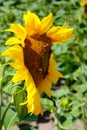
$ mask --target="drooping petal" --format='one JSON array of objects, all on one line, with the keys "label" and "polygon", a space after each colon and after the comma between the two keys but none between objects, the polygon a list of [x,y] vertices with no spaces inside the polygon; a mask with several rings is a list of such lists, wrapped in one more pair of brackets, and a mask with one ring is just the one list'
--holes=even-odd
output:
[{"label": "drooping petal", "polygon": [[40,35],[46,33],[48,30],[52,25],[53,21],[53,16],[51,12],[47,17],[44,17],[41,21],[41,23],[38,29],[38,32]]},{"label": "drooping petal", "polygon": [[40,100],[40,94],[37,88],[36,87],[31,75],[29,74],[25,81],[26,91],[27,91],[27,95],[28,105],[27,103],[28,108],[28,112],[34,113],[35,115],[39,115],[37,114],[42,113],[42,108]]},{"label": "drooping petal", "polygon": [[51,57],[49,62],[49,66],[48,73],[49,73],[48,78],[52,83],[56,83],[59,78],[63,78],[63,76],[56,68],[56,63],[54,59],[53,60],[53,55],[51,53]]},{"label": "drooping petal", "polygon": [[45,92],[50,98],[51,95],[51,87],[52,83],[48,78],[47,76],[40,84],[38,87],[39,92],[41,93]]},{"label": "drooping petal", "polygon": [[73,33],[71,32],[73,32],[73,28],[68,28],[64,26],[61,27],[59,26],[55,27],[52,27],[47,33],[47,37],[50,37],[52,41],[53,45],[55,43],[61,43],[66,41],[72,38],[73,37]]},{"label": "drooping petal", "polygon": [[[19,60],[19,61],[18,60],[14,62],[8,64],[15,69],[17,70],[23,70],[23,61],[22,62]],[[21,62],[21,63],[20,62]],[[18,65],[19,64],[19,65]]]},{"label": "drooping petal", "polygon": [[[26,79],[27,75],[25,74],[27,73],[26,70],[25,71],[23,67],[21,70],[21,71],[16,72],[16,73],[12,79],[13,82],[18,82]],[[23,70],[23,71],[22,72],[22,70]]]}]

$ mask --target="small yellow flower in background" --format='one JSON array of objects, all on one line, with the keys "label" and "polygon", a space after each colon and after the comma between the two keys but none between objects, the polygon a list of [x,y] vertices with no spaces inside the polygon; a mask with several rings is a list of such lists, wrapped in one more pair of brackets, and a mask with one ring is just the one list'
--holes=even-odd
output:
[{"label": "small yellow flower in background", "polygon": [[15,82],[19,82],[20,81],[25,80],[25,85],[27,93],[27,98],[26,102],[20,104],[27,104],[28,110],[29,113],[33,113],[37,115],[41,113],[42,113],[42,108],[40,100],[40,95],[44,92],[49,96],[51,96],[51,85],[52,83],[56,83],[59,77],[60,78],[64,76],[59,72],[55,69],[56,64],[51,53],[51,45],[54,44],[64,42],[68,40],[73,37],[72,30],[73,32],[73,28],[68,28],[65,26],[66,25],[53,27],[50,29],[51,25],[52,27],[53,18],[52,13],[51,13],[46,17],[45,17],[40,21],[39,17],[35,14],[29,11],[27,13],[23,15],[24,22],[24,26],[22,26],[19,24],[11,24],[11,28],[6,30],[6,31],[10,31],[14,33],[17,36],[9,38],[6,42],[6,45],[14,45],[12,46],[4,52],[3,51],[2,56],[9,57],[13,58],[13,62],[9,64],[18,71],[16,73],[15,75],[14,75],[12,80]]},{"label": "small yellow flower in background", "polygon": [[80,6],[83,7],[84,7],[84,16],[86,16],[87,18],[87,0],[82,0],[84,1],[80,2]]},{"label": "small yellow flower in background", "polygon": [[64,107],[62,108],[66,109],[69,103],[69,99],[66,97],[62,97],[64,98],[61,98],[59,103],[61,107]]}]

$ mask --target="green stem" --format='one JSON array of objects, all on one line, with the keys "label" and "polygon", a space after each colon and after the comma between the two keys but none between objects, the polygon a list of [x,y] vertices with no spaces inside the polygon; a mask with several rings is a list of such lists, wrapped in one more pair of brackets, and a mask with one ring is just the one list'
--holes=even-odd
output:
[{"label": "green stem", "polygon": [[0,64],[0,121],[1,119],[1,109],[2,97],[2,87],[1,83],[3,75],[4,67],[4,66]]},{"label": "green stem", "polygon": [[1,109],[2,109],[1,105],[2,107],[2,85],[1,84],[2,78],[4,74],[4,65],[1,65],[0,63],[0,130],[1,130],[2,126],[2,113],[1,115],[2,111]]},{"label": "green stem", "polygon": [[53,112],[53,116],[55,124],[55,130],[67,130],[67,128],[63,127],[59,120],[57,116],[57,111],[53,111],[52,114]]},{"label": "green stem", "polygon": [[1,130],[2,127],[4,122],[5,116],[11,104],[12,103],[9,103],[4,112],[2,116],[2,118],[0,122],[0,130]]},{"label": "green stem", "polygon": [[56,112],[53,112],[53,116],[54,120],[56,127],[55,125],[55,130],[63,130],[63,128],[58,119]]}]

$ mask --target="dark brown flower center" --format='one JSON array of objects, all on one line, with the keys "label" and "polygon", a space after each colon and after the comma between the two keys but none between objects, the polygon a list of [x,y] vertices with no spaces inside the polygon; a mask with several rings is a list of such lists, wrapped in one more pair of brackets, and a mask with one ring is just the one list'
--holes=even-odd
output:
[{"label": "dark brown flower center", "polygon": [[38,85],[45,77],[48,73],[49,60],[50,56],[51,46],[51,39],[46,37],[45,35],[41,35],[41,36],[34,35],[31,39],[30,37],[30,41],[29,39],[25,39],[25,48],[23,48],[24,56],[24,61],[25,65],[31,74],[36,85],[37,87]]}]

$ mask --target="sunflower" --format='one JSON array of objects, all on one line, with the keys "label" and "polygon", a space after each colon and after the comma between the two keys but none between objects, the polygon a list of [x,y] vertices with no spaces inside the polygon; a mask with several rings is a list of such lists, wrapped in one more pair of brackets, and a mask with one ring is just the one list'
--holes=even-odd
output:
[{"label": "sunflower", "polygon": [[86,16],[87,18],[87,0],[83,0],[85,1],[80,2],[80,6],[83,7],[84,7],[84,16]]},{"label": "sunflower", "polygon": [[29,113],[33,113],[36,115],[42,113],[42,106],[40,100],[40,95],[44,92],[49,96],[51,96],[51,85],[52,83],[56,83],[59,77],[60,78],[64,76],[59,72],[55,69],[56,64],[51,53],[51,46],[52,44],[61,43],[66,41],[73,37],[72,30],[73,32],[73,28],[68,28],[64,25],[62,26],[58,26],[50,28],[52,24],[53,20],[53,17],[51,12],[47,17],[45,17],[40,21],[39,17],[35,14],[29,11],[27,13],[23,15],[24,22],[24,26],[22,26],[19,24],[11,24],[11,28],[6,30],[7,31],[13,32],[16,36],[8,39],[5,44],[8,45],[12,45],[11,47],[2,53],[2,56],[7,57],[9,57],[13,59],[13,62],[10,63],[11,66],[17,70],[15,75],[13,77],[13,82],[18,82],[24,80],[25,80],[25,86],[27,93],[27,100],[23,103],[20,105],[27,104],[28,111]]}]

